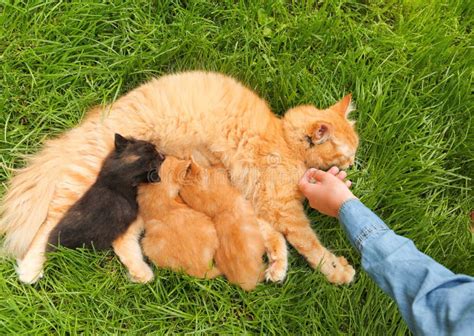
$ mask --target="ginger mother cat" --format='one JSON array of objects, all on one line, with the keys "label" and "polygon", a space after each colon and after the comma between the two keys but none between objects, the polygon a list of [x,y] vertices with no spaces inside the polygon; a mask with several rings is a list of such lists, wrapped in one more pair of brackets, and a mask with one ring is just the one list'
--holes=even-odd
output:
[{"label": "ginger mother cat", "polygon": [[263,228],[266,224],[276,230],[265,230],[264,237],[271,246],[270,265],[266,273],[269,280],[280,281],[285,278],[287,267],[287,251],[285,238],[306,258],[312,267],[319,267],[328,280],[334,283],[347,283],[353,280],[354,270],[343,257],[336,257],[322,245],[311,228],[302,205],[302,196],[297,187],[297,183],[307,167],[325,168],[334,165],[344,168],[353,163],[358,141],[352,122],[347,119],[350,108],[350,95],[323,111],[308,105],[292,108],[281,119],[272,113],[264,100],[234,79],[217,73],[185,72],[154,79],[129,92],[110,105],[93,109],[77,127],[46,143],[44,149],[33,158],[27,167],[19,171],[13,179],[4,201],[0,230],[6,234],[5,249],[21,260],[19,273],[21,282],[33,283],[40,277],[43,266],[47,236],[68,209],[94,182],[103,160],[113,147],[113,134],[118,133],[153,142],[162,153],[183,158],[189,157],[193,153],[199,153],[212,163],[221,162],[229,172],[233,183],[253,205]]}]

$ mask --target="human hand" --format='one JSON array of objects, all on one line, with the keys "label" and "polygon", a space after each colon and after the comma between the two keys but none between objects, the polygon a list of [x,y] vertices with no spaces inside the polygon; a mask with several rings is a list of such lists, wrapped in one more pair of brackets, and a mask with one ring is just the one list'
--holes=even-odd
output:
[{"label": "human hand", "polygon": [[333,167],[326,172],[312,168],[306,171],[306,172],[299,182],[299,187],[301,191],[307,198],[311,207],[326,215],[337,217],[340,208],[345,201],[352,198],[356,198],[349,189],[351,185],[351,181],[345,180],[348,174],[344,171],[339,171],[338,167]]}]

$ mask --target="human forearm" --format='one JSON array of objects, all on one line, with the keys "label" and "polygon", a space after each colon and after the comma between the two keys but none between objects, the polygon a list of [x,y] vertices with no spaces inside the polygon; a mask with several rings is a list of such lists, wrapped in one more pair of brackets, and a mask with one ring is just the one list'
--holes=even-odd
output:
[{"label": "human forearm", "polygon": [[352,198],[344,202],[340,208],[339,207],[338,217],[349,239],[354,247],[360,252],[367,239],[373,239],[390,230],[386,224],[361,202],[358,199]]},{"label": "human forearm", "polygon": [[374,214],[358,200],[349,200],[340,208],[339,218],[351,242],[362,253],[362,266],[376,283],[389,295],[396,301],[404,318],[412,331],[418,334],[428,334],[432,335],[456,333],[474,329],[474,281],[472,277],[461,275],[456,275],[417,249],[411,240],[397,235],[391,230]]}]

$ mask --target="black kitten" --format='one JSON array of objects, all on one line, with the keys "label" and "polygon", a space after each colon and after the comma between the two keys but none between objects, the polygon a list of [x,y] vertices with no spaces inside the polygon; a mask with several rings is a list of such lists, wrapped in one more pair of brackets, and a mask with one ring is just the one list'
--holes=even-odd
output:
[{"label": "black kitten", "polygon": [[69,209],[50,235],[48,250],[52,250],[58,244],[69,248],[90,247],[100,250],[110,248],[114,242],[123,235],[138,216],[137,188],[140,183],[159,182],[160,178],[158,174],[159,168],[164,159],[163,155],[158,153],[154,145],[148,142],[125,137],[115,133],[115,148],[105,159],[96,181],[84,195]]}]

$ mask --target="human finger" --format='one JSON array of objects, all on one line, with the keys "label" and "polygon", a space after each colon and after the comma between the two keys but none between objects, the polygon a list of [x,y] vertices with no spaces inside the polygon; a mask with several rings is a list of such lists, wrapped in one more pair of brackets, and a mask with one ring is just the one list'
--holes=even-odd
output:
[{"label": "human finger", "polygon": [[338,178],[342,181],[344,181],[347,176],[347,173],[345,171],[341,171],[335,176]]},{"label": "human finger", "polygon": [[339,168],[335,166],[334,166],[330,168],[327,172],[335,176],[339,173]]},{"label": "human finger", "polygon": [[303,176],[303,180],[304,179],[310,183],[314,183],[316,180],[316,176],[319,176],[318,169],[314,168],[311,168],[307,170]]},{"label": "human finger", "polygon": [[314,183],[318,181],[322,181],[323,180],[325,175],[326,175],[326,172],[314,168],[310,168],[305,174],[306,179],[311,183]]},{"label": "human finger", "polygon": [[304,191],[308,189],[310,184],[311,184],[310,179],[311,181],[310,173],[311,175],[311,169],[308,169],[300,179],[298,183],[298,186],[300,190],[304,192]]}]

